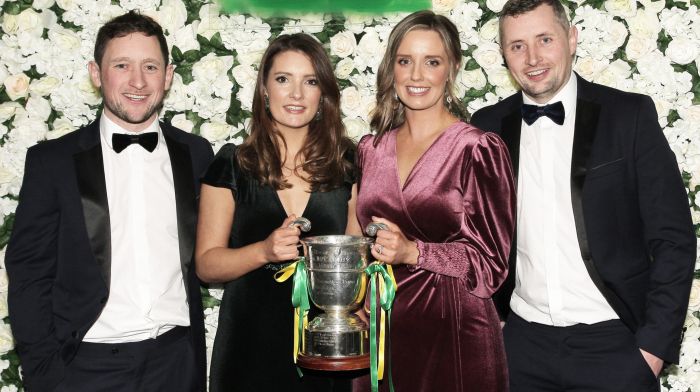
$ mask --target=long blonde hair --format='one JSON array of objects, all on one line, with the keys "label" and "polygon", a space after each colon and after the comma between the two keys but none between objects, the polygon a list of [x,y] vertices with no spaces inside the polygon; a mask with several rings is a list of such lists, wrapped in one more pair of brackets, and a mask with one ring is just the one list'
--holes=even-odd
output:
[{"label": "long blonde hair", "polygon": [[392,31],[388,39],[387,48],[377,73],[377,89],[376,98],[377,104],[371,115],[370,126],[376,134],[375,146],[386,132],[403,124],[405,120],[405,108],[399,100],[394,87],[395,81],[394,68],[398,49],[404,37],[413,30],[425,30],[437,32],[440,36],[448,56],[449,66],[449,73],[445,93],[445,105],[449,111],[467,122],[470,117],[465,107],[454,94],[455,77],[461,64],[462,54],[458,31],[455,25],[447,18],[428,10],[423,10],[412,13],[399,22]]}]

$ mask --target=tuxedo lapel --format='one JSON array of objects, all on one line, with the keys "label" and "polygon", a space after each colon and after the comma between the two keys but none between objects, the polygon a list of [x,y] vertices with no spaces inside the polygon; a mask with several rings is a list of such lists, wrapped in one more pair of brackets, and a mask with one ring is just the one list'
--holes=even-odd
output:
[{"label": "tuxedo lapel", "polygon": [[[195,235],[196,219],[196,196],[193,184],[193,177],[192,164],[190,152],[188,145],[177,141],[165,124],[161,123],[161,128],[163,131],[169,153],[173,176],[175,194],[179,244],[180,261],[183,275],[183,279],[187,280],[189,270],[193,254],[193,247]],[[185,284],[189,299],[189,285]]]},{"label": "tuxedo lapel", "polygon": [[613,306],[615,296],[604,284],[594,264],[591,253],[587,236],[583,206],[583,194],[587,171],[587,165],[599,125],[601,106],[597,103],[593,102],[590,84],[578,76],[578,93],[574,137],[572,149],[571,170],[571,200],[578,242],[581,255],[589,275],[593,282],[609,303]]},{"label": "tuxedo lapel", "polygon": [[81,200],[87,233],[92,251],[108,290],[110,286],[111,258],[111,240],[110,221],[102,152],[99,136],[99,121],[95,121],[85,129],[79,140],[79,146],[82,150],[73,155],[74,160],[77,182]]},{"label": "tuxedo lapel", "polygon": [[521,134],[521,127],[522,119],[519,111],[514,111],[503,118],[501,128],[501,137],[507,146],[510,154],[513,171],[516,183],[517,184],[519,161],[519,154]]}]

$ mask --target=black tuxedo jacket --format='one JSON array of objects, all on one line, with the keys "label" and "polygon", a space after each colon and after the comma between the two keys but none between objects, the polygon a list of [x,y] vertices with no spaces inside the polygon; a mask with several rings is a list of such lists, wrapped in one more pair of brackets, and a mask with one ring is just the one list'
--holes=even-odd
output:
[{"label": "black tuxedo jacket", "polygon": [[[13,229],[5,260],[9,281],[8,301],[11,325],[23,371],[25,387],[30,391],[50,391],[60,382],[83,337],[99,316],[109,296],[111,259],[110,224],[98,120],[85,127],[55,140],[40,143],[28,149],[23,183]],[[206,369],[203,314],[199,282],[196,277],[193,259],[199,179],[213,156],[210,144],[202,138],[160,123],[171,160],[175,192],[181,264],[190,309],[191,339],[197,360],[201,391],[206,389]]]},{"label": "black tuxedo jacket", "polygon": [[[576,117],[571,166],[571,201],[580,251],[590,277],[619,317],[635,334],[639,347],[669,362],[678,362],[682,327],[686,314],[696,255],[696,240],[691,219],[688,199],[675,157],[659,126],[653,102],[648,96],[624,92],[588,82],[576,75],[578,84]],[[518,172],[522,97],[520,92],[496,104],[477,111],[472,118],[472,123],[479,128],[498,133],[508,145],[515,172]],[[503,318],[508,313],[510,299],[515,283],[516,241],[511,252],[509,277],[494,299]]]}]

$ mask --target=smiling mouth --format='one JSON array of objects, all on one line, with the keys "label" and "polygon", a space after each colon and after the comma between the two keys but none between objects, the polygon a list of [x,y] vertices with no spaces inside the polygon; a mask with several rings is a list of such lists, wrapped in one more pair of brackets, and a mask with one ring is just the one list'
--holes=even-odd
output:
[{"label": "smiling mouth", "polygon": [[409,87],[411,86],[407,87],[408,93],[414,95],[418,95],[426,93],[429,89],[429,87]]},{"label": "smiling mouth", "polygon": [[125,93],[123,95],[130,100],[135,101],[141,101],[147,98],[147,95],[142,95]]},{"label": "smiling mouth", "polygon": [[287,111],[295,113],[301,112],[305,110],[305,108],[304,106],[300,106],[289,105],[285,106],[285,108]]},{"label": "smiling mouth", "polygon": [[546,69],[543,69],[539,70],[528,72],[525,74],[529,77],[535,78],[542,75],[546,73],[547,71]]}]

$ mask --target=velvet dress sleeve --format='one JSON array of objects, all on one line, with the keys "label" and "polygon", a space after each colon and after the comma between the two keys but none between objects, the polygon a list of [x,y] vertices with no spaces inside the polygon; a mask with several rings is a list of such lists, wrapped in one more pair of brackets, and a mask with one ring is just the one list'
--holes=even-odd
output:
[{"label": "velvet dress sleeve", "polygon": [[421,269],[457,278],[463,281],[469,291],[477,297],[488,298],[498,289],[507,276],[508,270],[508,258],[515,225],[515,189],[511,164],[506,146],[497,135],[485,132],[465,155],[463,159],[465,169],[460,179],[463,192],[463,206],[460,238],[455,241],[446,243],[430,243],[416,240],[419,252],[418,263],[411,270]]},{"label": "velvet dress sleeve", "polygon": [[220,149],[215,156],[201,180],[202,183],[212,186],[231,189],[234,193],[237,189],[236,172],[236,159],[235,157],[237,146],[233,144],[225,144]]}]

